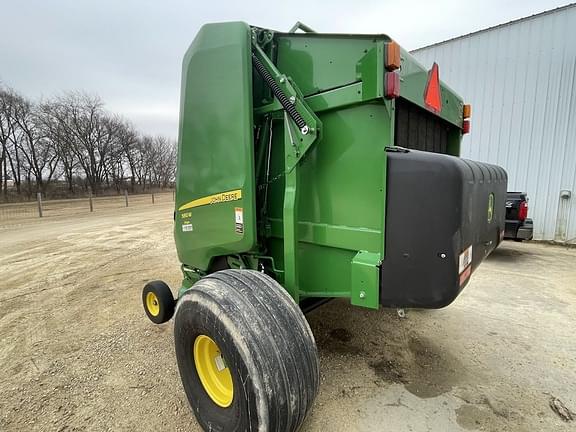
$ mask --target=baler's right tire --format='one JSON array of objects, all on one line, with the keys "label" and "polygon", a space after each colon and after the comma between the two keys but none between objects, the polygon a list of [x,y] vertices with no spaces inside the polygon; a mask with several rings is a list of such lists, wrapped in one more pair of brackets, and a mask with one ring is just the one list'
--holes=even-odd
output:
[{"label": "baler's right tire", "polygon": [[178,365],[185,393],[199,423],[205,430],[233,432],[256,431],[287,432],[297,431],[302,424],[315,399],[319,385],[319,364],[316,346],[312,332],[299,307],[282,287],[269,276],[255,271],[230,269],[216,272],[201,279],[179,299],[174,320],[175,346]]}]

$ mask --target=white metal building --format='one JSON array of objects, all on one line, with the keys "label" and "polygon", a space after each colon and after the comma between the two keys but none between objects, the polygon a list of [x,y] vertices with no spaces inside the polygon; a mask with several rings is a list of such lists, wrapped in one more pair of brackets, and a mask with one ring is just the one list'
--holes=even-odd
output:
[{"label": "white metal building", "polygon": [[576,243],[576,3],[563,7],[418,49],[412,52],[419,61],[429,69],[435,60],[439,65],[440,78],[472,105],[471,133],[463,138],[462,157],[498,164],[507,170],[509,177],[508,191],[526,191],[529,196],[529,217],[534,218],[534,238]]}]

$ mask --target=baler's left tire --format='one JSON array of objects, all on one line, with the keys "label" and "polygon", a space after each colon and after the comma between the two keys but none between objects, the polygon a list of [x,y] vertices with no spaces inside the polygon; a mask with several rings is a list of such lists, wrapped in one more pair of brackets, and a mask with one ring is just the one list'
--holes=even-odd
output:
[{"label": "baler's left tire", "polygon": [[142,292],[142,300],[145,312],[150,320],[156,324],[161,324],[171,319],[174,313],[175,301],[171,291],[167,284],[162,281],[152,281],[146,284]]},{"label": "baler's left tire", "polygon": [[319,384],[319,366],[316,345],[310,328],[298,306],[282,287],[270,277],[256,271],[231,269],[216,272],[201,279],[179,299],[174,320],[175,346],[179,370],[186,395],[198,421],[205,430],[233,432],[258,431],[291,432],[299,429],[315,399]]}]

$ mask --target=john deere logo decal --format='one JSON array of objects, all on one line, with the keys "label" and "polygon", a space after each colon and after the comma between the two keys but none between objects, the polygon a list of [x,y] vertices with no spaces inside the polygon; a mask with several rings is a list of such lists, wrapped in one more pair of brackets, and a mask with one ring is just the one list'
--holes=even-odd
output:
[{"label": "john deere logo decal", "polygon": [[490,193],[488,201],[488,221],[489,223],[492,222],[493,217],[494,213],[494,194],[492,193]]}]

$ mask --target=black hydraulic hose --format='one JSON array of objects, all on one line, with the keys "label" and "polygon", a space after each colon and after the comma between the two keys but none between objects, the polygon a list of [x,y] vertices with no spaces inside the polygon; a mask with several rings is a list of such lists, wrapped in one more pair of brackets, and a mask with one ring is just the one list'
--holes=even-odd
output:
[{"label": "black hydraulic hose", "polygon": [[294,104],[292,104],[268,71],[254,53],[252,53],[253,66],[271,89],[273,93],[288,114],[296,124],[300,130],[304,129],[307,126],[305,121],[295,108]]}]

